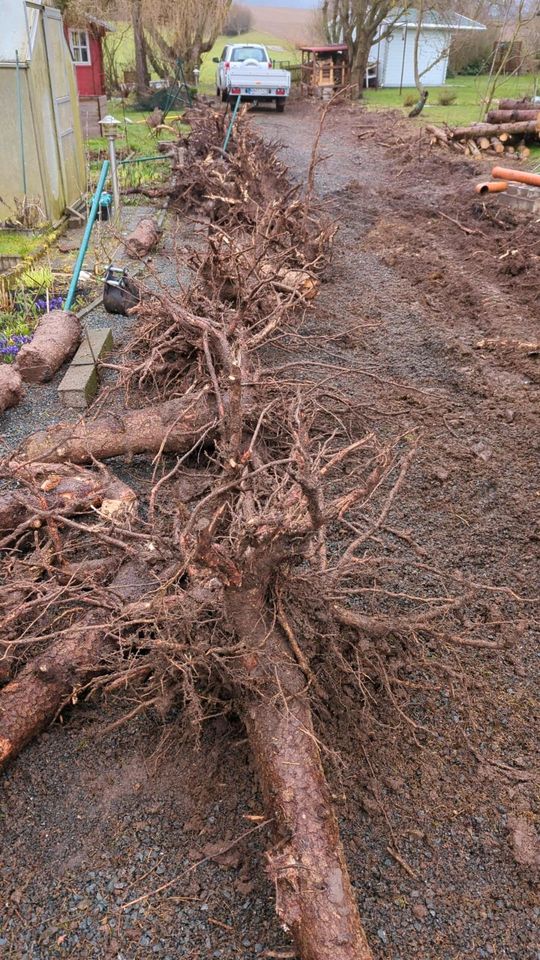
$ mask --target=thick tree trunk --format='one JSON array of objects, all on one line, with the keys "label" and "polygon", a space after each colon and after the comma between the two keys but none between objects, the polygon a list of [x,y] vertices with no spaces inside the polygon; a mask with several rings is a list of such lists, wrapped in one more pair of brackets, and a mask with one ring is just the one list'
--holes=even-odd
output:
[{"label": "thick tree trunk", "polygon": [[447,132],[448,138],[456,140],[474,138],[484,136],[488,137],[497,136],[504,134],[537,135],[539,131],[540,127],[537,121],[524,121],[512,123],[502,123],[498,124],[482,123],[475,124],[470,126],[449,128]]},{"label": "thick tree trunk", "polygon": [[[72,514],[87,511],[92,507],[106,506],[105,513],[110,516],[112,509],[111,504],[123,504],[127,509],[132,509],[136,501],[136,496],[129,487],[106,472],[94,472],[79,467],[75,469],[62,464],[38,465],[25,464],[20,467],[19,478],[34,481],[34,490],[23,487],[0,494],[0,536],[4,535],[43,511],[60,511]],[[41,526],[41,520],[36,519],[35,526]]]},{"label": "thick tree trunk", "polygon": [[82,332],[81,322],[75,314],[61,310],[56,310],[44,315],[39,321],[31,342],[22,346],[17,358],[15,366],[25,382],[38,383],[49,381],[66,360],[72,356],[80,343]]},{"label": "thick tree trunk", "polygon": [[498,105],[498,110],[523,110],[534,109],[534,103],[529,99],[500,99]]},{"label": "thick tree trunk", "polygon": [[215,410],[207,395],[195,398],[186,397],[135,410],[127,411],[117,415],[112,414],[90,421],[84,421],[71,425],[60,424],[47,430],[38,432],[30,436],[18,454],[28,460],[82,463],[139,453],[156,453],[160,450],[182,453],[186,452],[195,444],[215,418]]},{"label": "thick tree trunk", "polygon": [[23,394],[22,378],[19,372],[11,365],[5,364],[0,364],[0,413],[18,404],[22,398]]},{"label": "thick tree trunk", "polygon": [[146,44],[144,33],[142,15],[142,0],[132,0],[132,23],[134,39],[135,53],[136,87],[136,91],[139,97],[144,96],[148,91],[150,80],[147,63]]},{"label": "thick tree trunk", "polygon": [[153,218],[143,218],[125,240],[125,246],[129,256],[133,258],[140,258],[145,256],[158,244],[160,237],[160,231],[157,221]]},{"label": "thick tree trunk", "polygon": [[336,819],[323,770],[306,691],[306,678],[289,651],[286,638],[276,626],[265,604],[265,577],[259,585],[226,589],[226,612],[239,638],[245,639],[249,651],[244,665],[258,683],[259,693],[245,696],[243,714],[268,814],[274,821],[275,849],[268,853],[269,871],[276,888],[276,909],[282,923],[291,932],[301,960],[370,960],[371,954],[360,920],[356,900],[350,882]]},{"label": "thick tree trunk", "polygon": [[[110,616],[110,612],[97,608],[86,616],[84,621],[50,646],[45,653],[26,665],[18,676],[0,691],[0,769],[17,756],[23,747],[49,725],[78,688],[89,680],[103,661],[115,648],[115,641],[103,624]],[[110,592],[126,603],[138,599],[154,585],[144,565],[129,562],[121,569],[110,588]]]},{"label": "thick tree trunk", "polygon": [[540,111],[537,109],[499,109],[488,112],[486,118],[486,122],[494,124],[527,121],[534,121],[538,124],[540,117]]},{"label": "thick tree trunk", "polygon": [[351,65],[351,82],[357,84],[357,88],[355,94],[358,98],[362,98],[364,93],[364,84],[371,46],[371,38],[360,36],[357,43],[356,48],[351,51],[351,44],[349,44],[349,54]]}]

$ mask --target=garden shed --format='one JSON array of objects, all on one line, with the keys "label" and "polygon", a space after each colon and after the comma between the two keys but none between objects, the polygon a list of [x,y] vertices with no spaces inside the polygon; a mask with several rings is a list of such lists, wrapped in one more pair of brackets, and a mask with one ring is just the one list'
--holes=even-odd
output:
[{"label": "garden shed", "polygon": [[18,202],[25,197],[37,201],[43,212],[43,218],[55,223],[69,206],[73,206],[85,193],[85,165],[78,106],[77,89],[71,55],[64,34],[60,11],[33,0],[2,0],[3,26],[0,35],[0,174],[0,220],[13,217]]},{"label": "garden shed", "polygon": [[[371,49],[369,58],[370,64],[376,64],[371,83],[380,87],[415,87],[415,42],[418,20],[418,12],[414,9],[409,9],[400,16],[387,36],[375,42]],[[426,87],[443,85],[446,81],[450,48],[454,35],[464,31],[475,31],[487,29],[483,24],[458,14],[450,12],[441,13],[431,9],[423,14],[420,30],[418,53],[419,70],[422,74],[421,81]],[[388,22],[383,22],[381,32],[388,28]]]}]

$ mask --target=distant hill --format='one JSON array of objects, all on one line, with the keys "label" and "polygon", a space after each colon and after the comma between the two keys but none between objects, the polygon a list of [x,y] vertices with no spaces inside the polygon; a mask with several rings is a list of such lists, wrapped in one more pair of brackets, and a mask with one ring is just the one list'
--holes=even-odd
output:
[{"label": "distant hill", "polygon": [[278,0],[273,0],[272,5],[251,0],[245,5],[250,7],[253,15],[253,29],[271,33],[293,43],[303,43],[316,42],[321,38],[318,26],[317,11],[318,4],[314,7],[307,8],[305,4],[303,8],[293,6],[291,0],[280,4]]}]

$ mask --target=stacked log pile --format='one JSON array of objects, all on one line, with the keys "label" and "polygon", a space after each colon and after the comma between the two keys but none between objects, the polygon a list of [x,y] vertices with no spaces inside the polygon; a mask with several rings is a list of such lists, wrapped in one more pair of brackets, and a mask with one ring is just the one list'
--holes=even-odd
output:
[{"label": "stacked log pile", "polygon": [[484,156],[512,156],[517,160],[525,160],[531,155],[529,144],[539,139],[540,131],[540,114],[538,119],[533,119],[510,122],[495,123],[487,122],[460,127],[443,127],[427,124],[425,128],[430,137],[432,144],[442,146],[455,152],[478,159]]},{"label": "stacked log pile", "polygon": [[[178,210],[193,209],[207,228],[206,240],[192,254],[193,281],[188,289],[143,293],[121,371],[124,404],[101,417],[42,431],[0,465],[5,490],[0,548],[4,551],[0,659],[5,685],[0,691],[0,765],[9,761],[64,708],[91,690],[130,691],[130,717],[151,707],[164,715],[175,702],[188,723],[202,724],[206,716],[233,711],[243,719],[264,798],[269,839],[267,870],[276,890],[276,910],[301,960],[367,960],[371,957],[350,880],[320,753],[327,727],[316,719],[344,709],[348,723],[364,724],[368,705],[384,694],[397,719],[404,716],[410,696],[404,678],[409,669],[416,685],[437,660],[434,651],[476,645],[498,650],[491,625],[471,612],[434,569],[432,598],[411,596],[401,607],[399,559],[377,554],[380,534],[415,453],[415,434],[382,443],[367,428],[338,367],[316,362],[309,347],[301,363],[290,358],[278,365],[272,352],[278,342],[290,350],[317,290],[336,227],[325,219],[311,192],[314,156],[304,195],[289,183],[283,166],[241,113],[226,155],[220,150],[229,117],[207,109],[187,111],[192,133],[174,148],[174,171],[168,189]],[[107,459],[146,454],[150,481],[137,491],[116,481]],[[404,547],[403,568],[410,575],[411,555]],[[423,594],[430,578],[423,563]]]}]

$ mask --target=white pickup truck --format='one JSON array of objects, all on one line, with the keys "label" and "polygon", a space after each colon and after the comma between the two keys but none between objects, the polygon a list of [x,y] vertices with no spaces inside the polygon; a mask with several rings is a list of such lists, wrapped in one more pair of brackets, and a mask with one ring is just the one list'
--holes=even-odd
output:
[{"label": "white pickup truck", "polygon": [[224,49],[220,57],[212,58],[218,65],[216,72],[216,84],[217,94],[224,101],[235,101],[239,95],[243,100],[262,103],[274,100],[277,112],[283,112],[287,96],[290,94],[291,79],[290,73],[285,70],[274,69],[266,47],[258,44],[228,44]]}]

